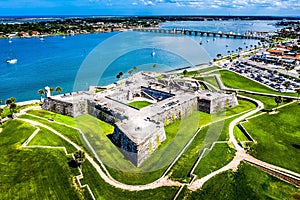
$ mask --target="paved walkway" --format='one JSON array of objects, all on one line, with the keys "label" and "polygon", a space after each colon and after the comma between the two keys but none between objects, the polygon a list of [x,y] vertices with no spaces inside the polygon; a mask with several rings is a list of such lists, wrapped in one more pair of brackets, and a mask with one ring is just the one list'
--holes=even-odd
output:
[{"label": "paved walkway", "polygon": [[[163,177],[154,182],[148,184],[142,185],[129,185],[122,183],[119,182],[114,179],[106,174],[92,157],[87,153],[86,154],[86,159],[91,163],[103,180],[114,187],[126,190],[133,191],[146,190],[158,188],[164,186],[179,186],[182,184],[168,179],[168,177]],[[32,120],[20,118],[17,119],[29,123],[34,126],[39,126],[44,128],[47,129],[60,137],[69,143],[73,146],[78,150],[83,150],[80,146],[73,142],[69,139],[49,126],[43,124]]]}]

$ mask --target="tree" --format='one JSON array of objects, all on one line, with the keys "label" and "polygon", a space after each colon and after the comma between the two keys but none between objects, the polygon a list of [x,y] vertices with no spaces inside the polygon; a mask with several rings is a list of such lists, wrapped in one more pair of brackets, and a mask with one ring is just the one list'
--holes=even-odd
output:
[{"label": "tree", "polygon": [[74,157],[76,162],[78,166],[82,166],[80,165],[85,161],[86,157],[85,156],[85,152],[80,150],[78,152],[77,150],[74,154]]},{"label": "tree", "polygon": [[54,92],[54,88],[51,87],[50,90],[50,94]]},{"label": "tree", "polygon": [[16,99],[15,97],[11,97],[10,99],[12,103],[15,103]]},{"label": "tree", "polygon": [[217,56],[217,58],[221,58],[222,56],[222,54],[218,53]]},{"label": "tree", "polygon": [[45,93],[43,89],[39,89],[38,92],[38,93],[40,96],[40,101],[42,101],[42,95],[46,94]]},{"label": "tree", "polygon": [[278,106],[281,102],[282,104],[283,98],[280,96],[276,96],[275,99],[276,105],[277,103],[276,110],[277,111]]},{"label": "tree", "polygon": [[57,86],[55,90],[59,95],[62,91],[62,88],[59,86]]},{"label": "tree", "polygon": [[136,66],[134,66],[133,69],[135,71],[137,71],[138,67]]},{"label": "tree", "polygon": [[15,103],[11,103],[10,106],[10,112],[12,116],[13,114],[14,113],[16,108],[17,108],[17,105]]},{"label": "tree", "polygon": [[300,88],[296,89],[296,91],[298,95],[298,102],[299,100],[300,92]]},{"label": "tree", "polygon": [[5,103],[7,105],[5,106],[10,106],[11,102],[12,103],[11,99],[7,99]]},{"label": "tree", "polygon": [[186,76],[188,72],[186,69],[183,71],[183,75]]},{"label": "tree", "polygon": [[291,83],[288,81],[286,81],[286,83],[285,81],[283,85],[285,86],[286,90],[286,92]]}]

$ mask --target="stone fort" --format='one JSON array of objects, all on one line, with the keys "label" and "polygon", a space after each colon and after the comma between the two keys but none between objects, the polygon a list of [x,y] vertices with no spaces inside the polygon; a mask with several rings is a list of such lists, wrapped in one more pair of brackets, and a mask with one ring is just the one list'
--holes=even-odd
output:
[{"label": "stone fort", "polygon": [[[138,167],[151,155],[166,138],[164,127],[169,124],[188,115],[193,111],[202,111],[208,113],[213,113],[224,110],[227,107],[232,107],[238,104],[237,98],[235,94],[228,94],[220,92],[214,92],[206,90],[202,90],[198,81],[186,79],[178,75],[172,74],[160,74],[152,72],[140,72],[119,82],[109,89],[97,93],[91,90],[88,92],[76,92],[54,96],[48,96],[44,101],[42,108],[47,110],[74,117],[83,114],[89,114],[102,120],[114,125],[114,132],[111,139],[114,144],[118,147],[125,157]],[[150,105],[139,109],[129,105],[130,103],[136,101],[148,101]]]}]

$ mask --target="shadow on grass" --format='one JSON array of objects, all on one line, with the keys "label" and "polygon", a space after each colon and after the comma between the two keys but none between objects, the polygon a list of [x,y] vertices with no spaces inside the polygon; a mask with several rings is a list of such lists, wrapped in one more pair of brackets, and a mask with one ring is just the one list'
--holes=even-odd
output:
[{"label": "shadow on grass", "polygon": [[73,168],[77,168],[78,166],[77,162],[74,160],[70,160],[68,163],[69,167]]}]

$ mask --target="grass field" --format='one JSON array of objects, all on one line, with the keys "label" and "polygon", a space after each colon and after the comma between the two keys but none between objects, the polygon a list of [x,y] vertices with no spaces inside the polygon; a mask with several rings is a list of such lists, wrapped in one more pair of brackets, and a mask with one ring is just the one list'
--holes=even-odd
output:
[{"label": "grass field", "polygon": [[23,118],[33,120],[39,122],[48,126],[54,129],[62,134],[67,137],[74,142],[79,145],[82,146],[82,144],[81,139],[80,139],[78,130],[62,125],[54,123],[46,119],[42,119],[32,116],[28,115],[24,114],[26,115],[21,115],[20,118]]},{"label": "grass field", "polygon": [[277,92],[267,87],[249,79],[230,71],[226,70],[223,70],[219,71],[220,74],[223,82],[226,87],[240,89],[253,91],[258,92],[275,94],[279,95],[296,96],[296,94],[294,93],[285,93]]},{"label": "grass field", "polygon": [[229,171],[224,172],[214,177],[204,184],[203,188],[194,192],[189,191],[187,188],[184,188],[180,195],[178,199],[206,199],[223,200],[242,199],[240,200],[249,199],[249,200],[256,199],[262,200],[273,199],[289,199],[291,200],[300,198],[300,189],[295,187],[276,178],[263,172],[262,171],[247,164],[243,163],[239,167],[237,172]]},{"label": "grass field", "polygon": [[199,163],[194,172],[194,174],[196,174],[198,178],[203,177],[211,173],[212,172],[217,170],[221,168],[230,162],[233,158],[235,154],[235,150],[234,149],[229,147],[227,143],[216,143],[212,150],[211,151],[207,151]]},{"label": "grass field", "polygon": [[236,126],[234,128],[234,135],[236,139],[238,142],[243,141],[248,141],[248,139],[240,129]]},{"label": "grass field", "polygon": [[256,144],[251,144],[251,149],[250,153],[259,159],[300,173],[300,161],[299,157],[300,151],[300,123],[299,125],[300,117],[300,106],[297,102],[290,105],[279,109],[278,108],[278,113],[269,115],[269,114],[262,115],[258,117],[250,119],[248,122],[243,124],[249,133],[257,142]]},{"label": "grass field", "polygon": [[[221,68],[217,66],[213,66],[211,67],[205,68],[198,70],[194,70],[188,71],[187,76],[199,75],[199,74],[207,72],[218,69],[219,69]],[[180,74],[183,75],[183,73]]]},{"label": "grass field", "polygon": [[219,86],[214,76],[210,76],[206,77],[200,77],[195,79],[199,80],[204,81],[211,84],[217,88],[219,88]]},{"label": "grass field", "polygon": [[0,151],[1,155],[0,168],[0,199],[78,199],[89,195],[85,190],[77,189],[77,185],[74,186],[73,177],[79,173],[77,169],[69,167],[68,163],[71,159],[66,156],[63,150],[43,149],[20,149],[20,145],[34,132],[35,128],[26,123],[20,121],[12,120],[3,124],[3,130],[0,134]]},{"label": "grass field", "polygon": [[84,179],[82,179],[82,183],[84,184],[88,183],[91,189],[94,193],[96,199],[108,199],[106,200],[117,199],[115,200],[122,199],[134,200],[141,199],[149,200],[166,199],[172,199],[178,189],[177,187],[163,187],[156,189],[151,190],[139,191],[132,192],[116,188],[104,182],[90,163],[83,163],[83,167]]},{"label": "grass field", "polygon": [[52,132],[48,130],[41,127],[40,126],[40,130],[38,133],[31,141],[28,145],[29,146],[53,146],[66,147],[68,153],[72,153],[76,151],[76,148]]},{"label": "grass field", "polygon": [[133,101],[135,102],[130,102],[129,105],[136,108],[140,109],[146,107],[150,105],[151,105],[153,104],[147,101]]},{"label": "grass field", "polygon": [[42,117],[46,119],[52,119],[58,122],[60,122],[68,125],[73,126],[75,127],[75,123],[74,118],[67,116],[63,115],[48,111],[44,110],[30,110],[26,112],[28,113],[37,116]]},{"label": "grass field", "polygon": [[[276,105],[275,98],[273,97],[268,97],[256,95],[254,95],[242,93],[241,95],[256,99],[260,101],[264,104],[264,109],[261,111],[270,111],[275,108],[276,108],[277,104]],[[286,102],[283,102],[278,106],[286,104]]]}]

